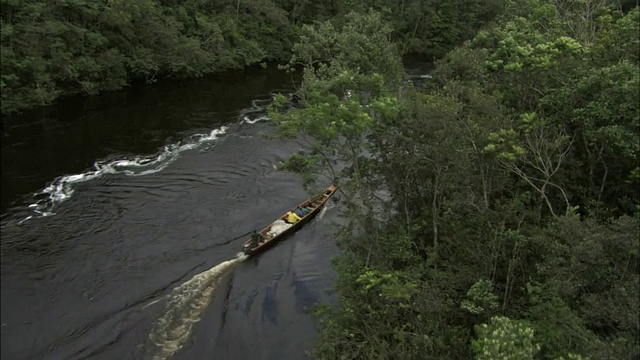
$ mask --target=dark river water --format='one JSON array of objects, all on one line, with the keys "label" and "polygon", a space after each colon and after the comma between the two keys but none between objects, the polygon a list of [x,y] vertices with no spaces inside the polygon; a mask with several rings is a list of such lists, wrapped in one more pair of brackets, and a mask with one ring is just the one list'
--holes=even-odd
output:
[{"label": "dark river water", "polygon": [[272,131],[263,109],[274,92],[292,92],[292,77],[273,68],[257,68],[203,79],[154,85],[89,99],[71,99],[59,105],[3,119],[2,149],[1,304],[1,358],[8,359],[304,359],[316,337],[317,322],[305,309],[329,296],[325,292],[336,280],[329,261],[337,253],[332,236],[338,216],[337,209],[330,206],[312,222],[265,253],[246,259],[237,256],[247,233],[266,224],[308,196],[298,175],[277,171],[273,166],[304,147],[303,143],[265,138],[259,134]]}]

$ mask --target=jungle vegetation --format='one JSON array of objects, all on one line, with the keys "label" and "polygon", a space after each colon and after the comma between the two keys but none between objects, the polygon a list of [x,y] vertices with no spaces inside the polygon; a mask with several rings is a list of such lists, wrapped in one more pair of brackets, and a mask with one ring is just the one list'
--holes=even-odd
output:
[{"label": "jungle vegetation", "polygon": [[283,137],[305,137],[313,150],[292,156],[283,167],[301,173],[308,186],[337,179],[343,192],[342,216],[347,223],[336,231],[341,252],[333,262],[339,279],[334,291],[335,301],[314,308],[322,324],[320,340],[312,353],[316,359],[637,359],[640,355],[640,262],[640,93],[639,70],[640,9],[597,0],[505,0],[502,13],[463,44],[446,53],[437,63],[431,79],[420,86],[404,81],[400,53],[406,42],[395,41],[396,24],[379,11],[357,11],[316,24],[303,26],[288,67],[304,67],[303,83],[298,92],[300,107],[284,111],[285,97],[275,98],[270,114]]},{"label": "jungle vegetation", "polygon": [[287,59],[303,25],[339,17],[351,11],[372,8],[379,11],[396,28],[391,35],[404,52],[420,52],[442,57],[454,45],[468,38],[500,11],[499,0],[445,1],[405,0],[329,0],[325,1],[303,0],[108,0],[0,0],[0,75],[1,113],[6,114],[33,107],[50,104],[61,97],[80,94],[93,95],[122,88],[136,82],[151,83],[163,78],[191,78],[268,61]]},{"label": "jungle vegetation", "polygon": [[[284,97],[276,97],[269,113],[282,137],[306,137],[313,151],[292,156],[284,168],[300,172],[309,187],[328,178],[339,180],[346,226],[339,227],[336,238],[342,253],[333,261],[338,275],[334,301],[314,309],[323,326],[313,356],[318,359],[630,359],[640,357],[640,260],[640,151],[639,10],[635,1],[591,0],[325,0],[183,0],[1,0],[0,88],[3,114],[50,103],[64,96],[118,90],[137,81],[150,83],[165,78],[195,77],[270,60],[288,60],[287,68],[303,72],[298,108],[290,109]],[[411,52],[438,59],[431,79],[419,84],[405,81],[401,55]]]}]

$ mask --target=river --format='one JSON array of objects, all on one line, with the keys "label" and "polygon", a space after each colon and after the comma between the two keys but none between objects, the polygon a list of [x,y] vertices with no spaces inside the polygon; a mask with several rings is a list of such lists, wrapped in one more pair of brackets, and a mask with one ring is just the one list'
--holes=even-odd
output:
[{"label": "river", "polygon": [[270,139],[259,135],[272,131],[263,110],[274,92],[292,92],[292,77],[273,68],[238,71],[196,80],[166,82],[148,87],[138,87],[98,97],[69,99],[54,106],[3,119],[2,149],[1,298],[1,359],[304,359],[316,338],[317,324],[306,308],[328,298],[326,291],[336,280],[329,261],[338,252],[332,239],[338,210],[329,207],[320,217],[263,254],[246,259],[236,257],[246,234],[278,217],[284,210],[308,197],[299,176],[275,170],[274,165],[305,146],[299,142]]},{"label": "river", "polygon": [[[263,109],[275,93],[291,94],[295,86],[293,77],[270,66],[265,69],[258,67],[195,80],[169,81],[89,98],[72,98],[52,106],[2,118],[1,188],[1,351],[1,359],[305,359],[317,336],[317,322],[308,312],[308,307],[331,298],[327,292],[336,280],[330,261],[338,252],[332,236],[342,220],[333,202],[313,221],[263,254],[246,259],[238,254],[248,233],[268,223],[308,196],[298,175],[275,170],[275,165],[307,147],[302,143],[263,137],[273,131]],[[405,58],[406,72],[422,80],[432,66],[419,56]]]}]

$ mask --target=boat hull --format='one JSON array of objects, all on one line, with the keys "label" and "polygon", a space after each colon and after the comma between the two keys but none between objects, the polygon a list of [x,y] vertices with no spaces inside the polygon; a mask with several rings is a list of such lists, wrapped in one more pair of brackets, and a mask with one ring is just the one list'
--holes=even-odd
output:
[{"label": "boat hull", "polygon": [[305,207],[309,209],[309,213],[305,215],[298,221],[279,233],[273,236],[270,236],[270,230],[278,220],[285,220],[288,211],[273,222],[261,230],[259,233],[263,241],[262,240],[258,246],[253,245],[250,239],[245,241],[242,248],[243,253],[249,256],[259,253],[267,249],[275,243],[296,231],[315,217],[330,198],[334,195],[337,190],[336,186],[332,185],[319,194],[304,201],[296,207],[289,210],[290,211]]}]

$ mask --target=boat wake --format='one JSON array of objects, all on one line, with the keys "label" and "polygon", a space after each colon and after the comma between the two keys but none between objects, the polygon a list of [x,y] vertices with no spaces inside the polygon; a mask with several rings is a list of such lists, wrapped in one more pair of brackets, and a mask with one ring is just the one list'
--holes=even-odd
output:
[{"label": "boat wake", "polygon": [[[182,347],[191,334],[193,324],[199,321],[202,314],[209,304],[220,281],[228,271],[248,257],[242,253],[238,253],[235,258],[221,263],[207,270],[196,275],[188,281],[173,289],[169,295],[165,313],[154,325],[148,339],[150,344],[144,348],[152,350],[148,358],[155,360],[168,359]],[[146,307],[158,301],[158,300],[144,306]]]},{"label": "boat wake", "polygon": [[322,220],[324,216],[327,211],[335,206],[333,203],[329,202],[324,205],[319,213],[316,218],[316,221],[318,221]]}]

